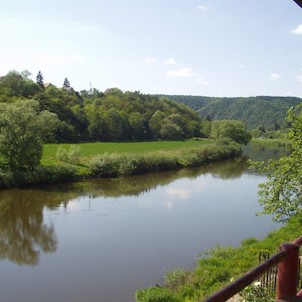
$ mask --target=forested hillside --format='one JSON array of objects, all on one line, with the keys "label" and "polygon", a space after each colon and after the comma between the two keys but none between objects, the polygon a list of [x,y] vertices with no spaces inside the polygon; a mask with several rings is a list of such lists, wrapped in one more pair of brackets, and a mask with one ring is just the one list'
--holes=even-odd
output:
[{"label": "forested hillside", "polygon": [[107,89],[104,93],[94,89],[87,91],[75,92],[67,78],[62,82],[62,87],[58,88],[50,83],[44,83],[43,76],[39,71],[35,81],[31,80],[29,71],[20,72],[13,71],[0,78],[0,103],[13,103],[19,101],[31,99],[39,102],[40,110],[46,110],[56,114],[60,120],[55,135],[56,142],[101,141],[123,141],[165,139],[184,139],[196,136],[201,136],[201,119],[196,111],[184,105],[167,99],[149,95],[145,95],[138,92],[123,92],[117,88]]},{"label": "forested hillside", "polygon": [[274,130],[286,127],[285,115],[289,108],[298,104],[301,103],[302,99],[294,97],[278,97],[262,96],[242,98],[220,98],[214,97],[192,96],[170,95],[165,97],[167,97],[175,101],[185,104],[198,111],[201,116],[206,119],[216,120],[229,119],[236,119],[244,122],[249,129],[255,129],[262,128]]}]

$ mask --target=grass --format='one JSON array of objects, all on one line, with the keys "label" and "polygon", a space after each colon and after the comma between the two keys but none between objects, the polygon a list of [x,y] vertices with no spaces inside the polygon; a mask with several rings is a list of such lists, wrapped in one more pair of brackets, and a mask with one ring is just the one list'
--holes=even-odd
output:
[{"label": "grass", "polygon": [[[164,151],[166,152],[180,150],[184,150],[188,148],[198,148],[205,145],[214,143],[209,139],[203,139],[201,140],[173,141],[161,141],[139,142],[106,142],[84,143],[77,144],[81,149],[81,156],[84,160],[90,159],[94,157],[99,154],[110,153],[125,153],[138,154],[154,152],[159,152]],[[60,146],[67,149],[69,148],[70,144],[45,144],[43,151],[42,163],[52,163],[56,161],[56,153],[59,147]]]},{"label": "grass", "polygon": [[267,138],[254,138],[250,141],[253,143],[263,144],[267,145],[278,146],[288,146],[288,148],[291,144],[289,140],[285,138],[275,138],[271,139]]}]

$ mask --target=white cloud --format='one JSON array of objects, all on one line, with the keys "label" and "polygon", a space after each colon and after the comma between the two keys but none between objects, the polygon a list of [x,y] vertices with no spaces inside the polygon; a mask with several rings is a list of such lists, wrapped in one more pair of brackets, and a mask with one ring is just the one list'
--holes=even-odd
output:
[{"label": "white cloud", "polygon": [[145,63],[143,64],[152,64],[156,62],[156,59],[152,58],[147,58],[141,62]]},{"label": "white cloud", "polygon": [[205,10],[207,10],[207,6],[201,5],[200,5],[196,8],[199,10],[207,11]]},{"label": "white cloud", "polygon": [[196,76],[192,69],[183,67],[185,68],[183,68],[176,70],[171,70],[166,73],[166,74],[168,77],[179,78],[187,78],[191,77]]},{"label": "white cloud", "polygon": [[244,65],[239,65],[239,68],[242,69],[244,68]]},{"label": "white cloud", "polygon": [[277,73],[272,73],[271,76],[271,80],[277,80],[281,78],[281,75]]},{"label": "white cloud", "polygon": [[299,25],[294,29],[291,31],[291,33],[296,34],[302,34],[302,24]]},{"label": "white cloud", "polygon": [[176,62],[174,58],[172,57],[168,58],[165,62],[165,64],[169,65],[173,65],[177,63]]}]

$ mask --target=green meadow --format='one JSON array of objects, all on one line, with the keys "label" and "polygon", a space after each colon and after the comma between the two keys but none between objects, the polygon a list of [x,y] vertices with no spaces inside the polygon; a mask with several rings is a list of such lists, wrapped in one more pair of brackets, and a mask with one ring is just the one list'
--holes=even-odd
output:
[{"label": "green meadow", "polygon": [[[77,144],[81,150],[81,159],[91,159],[99,154],[110,153],[125,153],[138,154],[158,152],[185,151],[183,150],[194,148],[198,148],[206,145],[213,144],[213,140],[207,139],[203,139],[201,140],[171,141],[157,141],[135,142],[106,142],[84,143]],[[58,148],[61,147],[67,150],[71,144],[45,144],[43,151],[42,163],[56,161],[56,156]]]}]

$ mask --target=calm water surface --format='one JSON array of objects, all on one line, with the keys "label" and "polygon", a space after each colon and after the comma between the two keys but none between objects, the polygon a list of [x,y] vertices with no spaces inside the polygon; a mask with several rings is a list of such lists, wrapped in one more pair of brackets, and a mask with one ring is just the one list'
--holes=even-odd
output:
[{"label": "calm water surface", "polygon": [[250,236],[263,237],[270,231],[278,227],[267,217],[256,217],[255,213],[261,209],[257,203],[257,185],[265,180],[262,176],[246,171],[245,158],[208,166],[204,168],[115,179],[109,179],[48,187],[37,189],[0,191],[0,302],[133,302],[135,289],[161,283],[163,274],[177,267],[192,269],[199,254],[205,249],[214,247],[217,243],[237,245],[244,239]]}]

